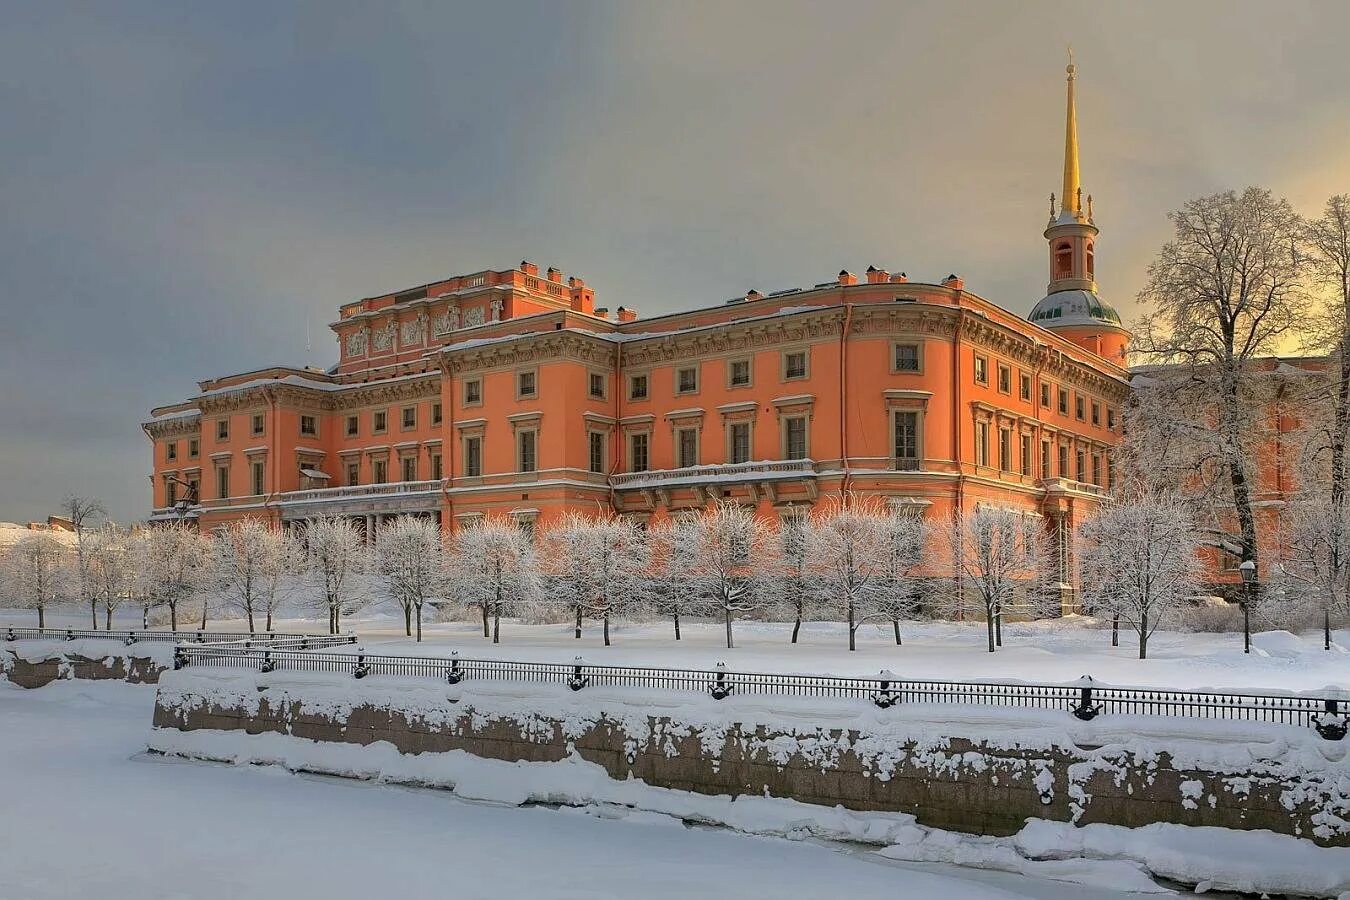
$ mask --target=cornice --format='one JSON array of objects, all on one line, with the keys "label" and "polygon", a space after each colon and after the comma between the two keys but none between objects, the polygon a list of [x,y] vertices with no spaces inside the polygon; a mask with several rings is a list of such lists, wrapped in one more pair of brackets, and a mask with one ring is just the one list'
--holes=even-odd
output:
[{"label": "cornice", "polygon": [[151,421],[143,423],[142,427],[149,437],[155,440],[177,437],[198,435],[200,431],[200,415],[188,417],[181,417],[160,421]]},{"label": "cornice", "polygon": [[667,335],[658,335],[624,344],[624,365],[636,367],[761,347],[838,337],[843,313],[842,308],[836,307],[823,310],[769,319],[728,322],[717,327]]},{"label": "cornice", "polygon": [[601,338],[570,332],[540,332],[525,334],[514,340],[457,349],[452,346],[443,350],[450,373],[458,375],[498,368],[509,368],[522,365],[562,359],[613,369],[617,363],[616,346]]}]

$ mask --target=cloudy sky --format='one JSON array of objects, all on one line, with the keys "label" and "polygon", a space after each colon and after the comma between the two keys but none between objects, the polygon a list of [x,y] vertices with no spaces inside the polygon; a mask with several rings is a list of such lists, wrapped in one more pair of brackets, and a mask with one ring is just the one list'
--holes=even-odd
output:
[{"label": "cloudy sky", "polygon": [[149,446],[139,426],[151,407],[189,396],[196,380],[274,363],[330,365],[337,349],[326,326],[343,301],[528,258],[587,278],[602,303],[653,313],[712,303],[743,292],[807,285],[874,263],[925,281],[960,272],[970,289],[1023,314],[1044,291],[1046,196],[1060,184],[1065,44],[1077,53],[1084,180],[1102,229],[1097,265],[1104,295],[1129,313],[1146,263],[1167,235],[1166,212],[1190,196],[1251,184],[1268,185],[1308,211],[1350,186],[1349,5],[1283,3],[727,2],[364,3],[63,3],[0,2],[0,460],[0,521],[43,518],[69,490],[97,496],[123,521],[148,513]]}]

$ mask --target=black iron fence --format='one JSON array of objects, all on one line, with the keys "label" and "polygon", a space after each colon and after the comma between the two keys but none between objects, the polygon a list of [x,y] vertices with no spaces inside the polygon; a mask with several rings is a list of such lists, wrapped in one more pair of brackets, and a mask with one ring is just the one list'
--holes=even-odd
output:
[{"label": "black iron fence", "polygon": [[1311,727],[1328,740],[1342,740],[1347,732],[1347,717],[1341,712],[1340,698],[1326,694],[1255,692],[1217,692],[1115,687],[1084,678],[1070,684],[1039,684],[1008,682],[963,682],[903,679],[887,671],[871,678],[732,672],[722,664],[711,670],[592,665],[578,657],[571,663],[540,663],[460,658],[456,652],[447,658],[291,651],[283,647],[183,644],[176,648],[174,666],[223,666],[269,672],[279,670],[337,673],[354,677],[389,676],[436,678],[454,685],[466,680],[483,680],[559,684],[578,692],[592,686],[638,687],[706,693],[719,700],[732,695],[780,695],[868,701],[883,709],[900,704],[946,704],[1060,710],[1086,721],[1105,714],[1233,720]]},{"label": "black iron fence", "polygon": [[104,631],[63,628],[30,628],[3,626],[0,630],[0,635],[5,643],[20,640],[53,640],[70,641],[82,639],[116,640],[128,645],[139,642],[166,642],[180,644],[185,642],[204,643],[241,649],[263,646],[287,650],[308,650],[355,644],[357,636],[350,633],[334,635],[310,635],[294,633],[262,632],[254,633],[193,630],[185,631],[119,630]]}]

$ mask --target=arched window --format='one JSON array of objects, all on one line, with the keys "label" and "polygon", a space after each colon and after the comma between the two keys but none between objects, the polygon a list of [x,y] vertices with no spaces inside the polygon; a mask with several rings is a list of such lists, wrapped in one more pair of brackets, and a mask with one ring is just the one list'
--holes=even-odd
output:
[{"label": "arched window", "polygon": [[1054,251],[1054,279],[1064,279],[1072,276],[1072,251],[1071,244],[1066,241],[1056,245]]},{"label": "arched window", "polygon": [[1093,245],[1090,241],[1086,246],[1086,267],[1088,278],[1095,278],[1094,252]]}]

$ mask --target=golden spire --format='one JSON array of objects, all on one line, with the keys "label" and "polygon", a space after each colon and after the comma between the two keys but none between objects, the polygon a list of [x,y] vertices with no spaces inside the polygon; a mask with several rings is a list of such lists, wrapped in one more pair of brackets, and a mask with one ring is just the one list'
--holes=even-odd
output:
[{"label": "golden spire", "polygon": [[1080,196],[1081,192],[1075,101],[1075,69],[1071,46],[1069,52],[1069,63],[1066,68],[1067,76],[1067,107],[1063,191],[1061,195],[1062,212],[1071,212],[1077,219],[1082,213]]}]

